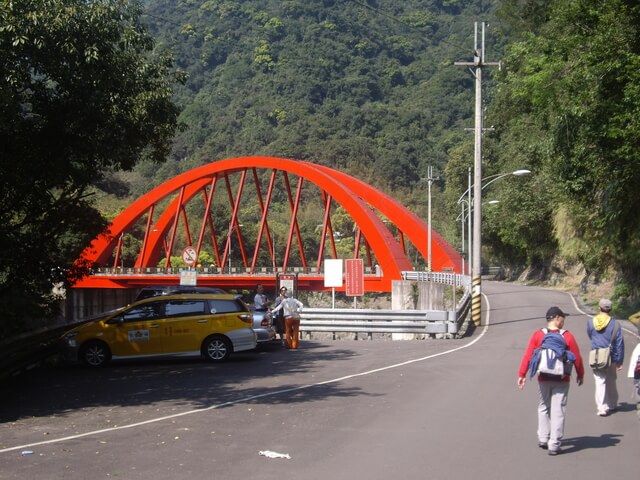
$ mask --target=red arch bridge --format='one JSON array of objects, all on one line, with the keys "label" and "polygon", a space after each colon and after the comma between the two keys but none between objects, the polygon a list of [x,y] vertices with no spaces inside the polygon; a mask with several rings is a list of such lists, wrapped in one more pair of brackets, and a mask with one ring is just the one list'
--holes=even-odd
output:
[{"label": "red arch bridge", "polygon": [[[364,262],[364,291],[390,292],[393,280],[402,279],[402,272],[415,270],[409,255],[426,265],[428,224],[384,193],[357,179],[333,169],[304,161],[260,156],[253,156],[217,161],[181,174],[150,191],[128,207],[83,252],[80,261],[93,265],[92,274],[77,282],[74,288],[131,289],[147,285],[177,285],[185,268],[181,259],[194,260],[198,286],[214,286],[227,289],[253,289],[258,282],[273,288],[281,275],[294,275],[299,289],[325,290],[324,259],[359,258]],[[432,230],[432,271],[461,272],[461,257],[437,232]]]}]

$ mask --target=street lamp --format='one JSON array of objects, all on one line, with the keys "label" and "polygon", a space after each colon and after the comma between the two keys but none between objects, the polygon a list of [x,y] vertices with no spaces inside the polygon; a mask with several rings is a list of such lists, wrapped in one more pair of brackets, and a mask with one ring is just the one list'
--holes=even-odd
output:
[{"label": "street lamp", "polygon": [[[468,188],[462,194],[458,200],[457,204],[466,203],[470,213],[475,211],[474,219],[473,232],[471,226],[471,215],[467,215],[468,225],[468,243],[469,257],[468,264],[470,268],[470,273],[472,276],[479,277],[481,268],[481,237],[481,192],[489,185],[497,180],[511,176],[525,176],[532,172],[527,169],[519,169],[514,171],[490,175],[484,178],[478,183],[471,184],[471,168],[468,169]],[[472,190],[475,194],[472,200]]]},{"label": "street lamp", "polygon": [[[473,206],[464,198],[460,200],[461,212],[456,219],[461,221],[461,250],[463,254],[462,274],[464,275],[466,271],[464,254],[465,250],[465,219],[468,223],[468,230],[467,228],[468,242],[467,246],[468,254],[468,259],[467,263],[469,271],[469,276],[471,273],[471,262],[472,240],[471,221],[471,217],[473,210]],[[493,205],[501,202],[498,200],[491,200],[482,204]],[[466,204],[466,210],[464,209]]]},{"label": "street lamp", "polygon": [[426,178],[421,178],[421,181],[426,181],[428,184],[428,217],[427,224],[428,222],[427,243],[427,272],[432,272],[432,221],[431,214],[432,210],[431,205],[431,187],[434,180],[439,180],[439,177],[433,177],[433,167],[428,165],[428,173]]},{"label": "street lamp", "polygon": [[482,179],[484,181],[490,179],[490,181],[482,185],[481,191],[483,190],[490,184],[502,178],[506,177],[510,175],[517,176],[523,176],[527,175],[531,173],[531,171],[527,169],[519,169],[511,172],[500,174],[493,175],[486,177]]},{"label": "street lamp", "polygon": [[[527,169],[520,169],[510,172],[491,175],[486,177],[482,178],[482,182],[490,180],[482,185],[481,190],[483,190],[489,185],[502,178],[510,176],[525,176],[531,173],[531,171]],[[468,173],[468,187],[458,200],[458,204],[463,201],[464,196],[469,195],[470,199],[472,190],[475,185],[471,185],[471,168],[469,168]]]}]

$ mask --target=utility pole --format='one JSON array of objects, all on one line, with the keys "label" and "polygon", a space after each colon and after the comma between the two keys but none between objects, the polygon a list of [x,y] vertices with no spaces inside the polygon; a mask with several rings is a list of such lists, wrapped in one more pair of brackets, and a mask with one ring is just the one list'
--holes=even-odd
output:
[{"label": "utility pole", "polygon": [[483,126],[482,103],[482,67],[487,66],[500,66],[500,62],[485,62],[485,22],[481,24],[482,29],[480,47],[478,43],[478,22],[474,23],[474,55],[473,62],[455,62],[455,65],[468,66],[475,78],[475,123],[474,128],[475,136],[474,159],[473,218],[472,275],[472,295],[471,314],[473,323],[478,327],[481,323],[481,238],[482,200],[481,196],[482,186],[482,134]]}]

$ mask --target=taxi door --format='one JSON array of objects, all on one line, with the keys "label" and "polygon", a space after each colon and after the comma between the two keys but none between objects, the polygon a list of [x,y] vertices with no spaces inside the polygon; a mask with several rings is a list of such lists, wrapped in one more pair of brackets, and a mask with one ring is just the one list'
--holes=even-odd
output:
[{"label": "taxi door", "polygon": [[165,353],[191,352],[200,351],[202,341],[210,334],[210,322],[212,316],[208,308],[208,302],[204,299],[176,299],[176,300],[165,300],[165,318],[163,326],[163,348]]},{"label": "taxi door", "polygon": [[163,349],[163,333],[162,329],[163,319],[163,302],[157,301],[131,307],[108,321],[111,333],[108,343],[114,356],[129,356],[155,354],[161,354]]}]

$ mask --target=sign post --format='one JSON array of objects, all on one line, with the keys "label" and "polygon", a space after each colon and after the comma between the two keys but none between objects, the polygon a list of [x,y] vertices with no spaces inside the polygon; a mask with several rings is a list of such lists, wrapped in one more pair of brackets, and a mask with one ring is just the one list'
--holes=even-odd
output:
[{"label": "sign post", "polygon": [[295,296],[297,287],[297,274],[287,274],[277,273],[277,288],[276,295],[278,295],[280,288],[285,287]]}]

